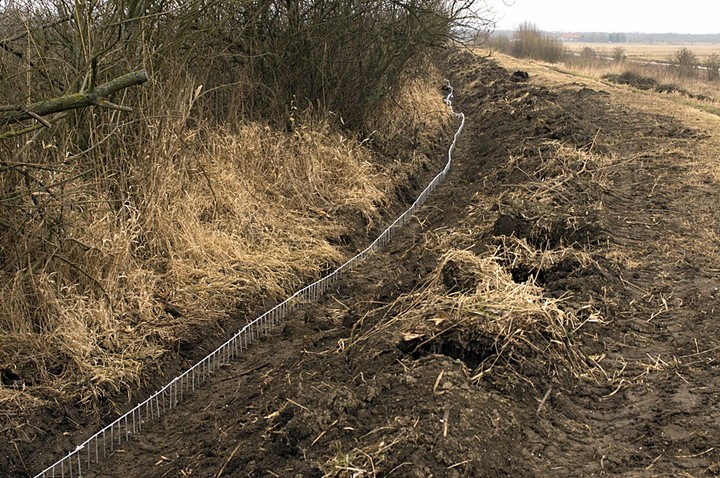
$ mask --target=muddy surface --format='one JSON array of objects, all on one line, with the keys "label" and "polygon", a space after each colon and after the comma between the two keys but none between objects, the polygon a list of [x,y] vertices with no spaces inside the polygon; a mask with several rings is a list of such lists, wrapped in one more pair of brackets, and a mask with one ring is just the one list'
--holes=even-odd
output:
[{"label": "muddy surface", "polygon": [[[694,122],[657,102],[616,87],[571,78],[547,79],[533,69],[528,78],[491,61],[457,53],[444,68],[456,87],[455,106],[468,116],[451,175],[387,248],[361,265],[319,304],[308,304],[180,405],[85,476],[110,477],[147,476],[329,477],[720,476],[720,307],[720,245],[718,120],[705,116]],[[488,305],[498,290],[529,297],[539,310],[528,315],[516,305]],[[26,470],[36,472],[61,455],[47,448],[24,457]],[[74,443],[71,435],[63,440],[66,449]],[[19,464],[15,476],[26,476]]]}]

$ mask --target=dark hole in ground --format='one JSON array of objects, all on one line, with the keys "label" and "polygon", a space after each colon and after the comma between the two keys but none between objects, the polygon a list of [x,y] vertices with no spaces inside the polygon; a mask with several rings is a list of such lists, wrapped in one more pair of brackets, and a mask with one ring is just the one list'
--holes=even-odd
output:
[{"label": "dark hole in ground", "polygon": [[[607,234],[601,224],[600,219],[593,214],[580,217],[575,217],[573,222],[568,220],[569,216],[559,216],[554,220],[538,226],[537,220],[530,220],[518,214],[500,214],[496,220],[491,231],[491,235],[498,236],[515,237],[519,239],[525,238],[529,244],[541,250],[547,250],[564,246],[580,247],[590,245],[597,245],[607,240]],[[574,222],[572,228],[568,223]]]},{"label": "dark hole in ground", "polygon": [[534,278],[535,282],[539,285],[543,285],[550,284],[575,275],[583,274],[584,270],[582,265],[575,257],[565,257],[562,260],[548,268],[538,268],[531,264],[521,263],[510,269],[511,274],[514,282],[521,283],[528,281],[530,278]]},{"label": "dark hole in ground", "polygon": [[12,370],[8,368],[4,368],[0,370],[0,381],[3,385],[8,386],[12,386],[17,382],[21,382],[21,377],[17,373]]},{"label": "dark hole in ground", "polygon": [[547,276],[547,272],[541,269],[524,264],[519,264],[519,265],[510,269],[513,281],[519,284],[526,282],[532,277],[538,285],[545,283]]},{"label": "dark hole in ground", "polygon": [[414,360],[433,354],[443,355],[463,361],[471,369],[477,368],[488,358],[495,355],[495,340],[484,335],[474,334],[468,337],[466,332],[453,330],[430,339],[424,336],[401,342],[397,346],[403,353],[410,355]]}]

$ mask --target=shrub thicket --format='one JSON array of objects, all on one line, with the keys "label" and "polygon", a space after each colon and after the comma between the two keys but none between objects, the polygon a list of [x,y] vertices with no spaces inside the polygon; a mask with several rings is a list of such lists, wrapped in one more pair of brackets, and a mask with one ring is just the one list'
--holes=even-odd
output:
[{"label": "shrub thicket", "polygon": [[522,23],[515,33],[511,50],[512,55],[519,58],[533,58],[552,63],[560,61],[564,53],[562,43],[557,39],[540,31],[536,26],[530,23]]},{"label": "shrub thicket", "polygon": [[720,55],[716,54],[712,54],[705,61],[704,65],[707,70],[707,79],[710,81],[717,81],[720,77]]},{"label": "shrub thicket", "polygon": [[149,68],[154,78],[165,85],[183,75],[204,86],[205,93],[198,104],[208,108],[207,113],[223,119],[237,115],[282,121],[292,100],[333,111],[350,124],[358,128],[400,78],[403,69],[431,48],[443,46],[448,39],[464,36],[482,26],[476,0],[448,3],[441,0],[412,0],[405,2],[386,0],[259,0],[255,2],[226,2],[218,0],[196,0],[168,3],[163,0],[122,0],[74,2],[67,0],[21,0],[0,11],[0,29],[3,75],[2,90],[10,93],[0,99],[5,104],[20,104],[86,88],[95,76],[98,82],[141,67]]},{"label": "shrub thicket", "polygon": [[615,83],[628,85],[643,90],[653,90],[662,93],[677,93],[688,96],[693,97],[693,95],[685,89],[675,84],[669,83],[663,83],[651,76],[647,76],[632,70],[627,70],[620,74],[604,74],[602,78]]},{"label": "shrub thicket", "polygon": [[627,57],[625,50],[623,47],[617,46],[619,47],[615,47],[612,51],[612,57],[614,61],[619,63],[625,61]]},{"label": "shrub thicket", "polygon": [[532,58],[553,63],[559,61],[562,57],[564,53],[562,45],[560,41],[553,37],[540,31],[536,26],[530,23],[522,23],[511,38],[506,35],[493,35],[490,39],[490,46],[501,52],[519,58]]}]

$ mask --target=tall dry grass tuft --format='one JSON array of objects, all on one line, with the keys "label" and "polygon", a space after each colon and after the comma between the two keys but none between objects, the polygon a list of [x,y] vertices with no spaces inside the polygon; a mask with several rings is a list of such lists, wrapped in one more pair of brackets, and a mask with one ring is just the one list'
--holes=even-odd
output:
[{"label": "tall dry grass tuft", "polygon": [[[440,93],[440,89],[443,85],[441,73],[432,63],[426,62],[423,66],[423,74],[409,78],[405,78],[400,89],[392,95],[382,106],[373,120],[371,125],[374,130],[372,138],[383,145],[391,144],[397,141],[404,141],[406,145],[410,145],[415,147],[399,149],[399,154],[407,153],[422,147],[426,147],[436,141],[438,132],[449,131],[452,120],[443,101],[437,102]],[[428,78],[438,83],[429,83]]]},{"label": "tall dry grass tuft", "polygon": [[401,183],[414,181],[412,172],[416,169],[424,167],[433,160],[445,156],[450,137],[453,121],[450,111],[442,100],[446,92],[441,89],[444,84],[442,74],[434,64],[428,61],[423,64],[423,74],[403,78],[402,87],[393,92],[382,105],[369,125],[370,133],[366,141],[371,148],[378,153],[378,157],[383,163],[387,173]]},{"label": "tall dry grass tuft", "polygon": [[373,335],[381,334],[408,353],[420,355],[427,353],[444,353],[466,361],[474,380],[481,380],[489,375],[504,376],[510,371],[523,376],[524,367],[551,369],[563,369],[579,376],[589,372],[582,355],[574,344],[574,336],[584,322],[603,320],[596,312],[581,320],[573,310],[563,308],[561,299],[548,297],[532,278],[522,283],[516,282],[504,264],[505,258],[490,253],[479,255],[467,250],[451,249],[443,254],[433,272],[418,290],[400,297],[392,306],[394,313],[390,318],[354,340],[353,344],[360,344]]}]

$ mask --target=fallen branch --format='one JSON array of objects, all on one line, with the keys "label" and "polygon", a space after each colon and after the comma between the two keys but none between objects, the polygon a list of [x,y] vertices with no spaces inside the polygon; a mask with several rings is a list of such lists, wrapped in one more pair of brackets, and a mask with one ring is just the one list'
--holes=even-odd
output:
[{"label": "fallen branch", "polygon": [[140,70],[122,76],[87,91],[51,99],[25,106],[11,107],[0,107],[0,111],[7,111],[0,115],[0,125],[5,125],[33,118],[37,119],[50,114],[94,105],[127,111],[131,111],[131,109],[110,103],[105,98],[110,95],[125,88],[146,82],[148,78],[146,70]]}]

